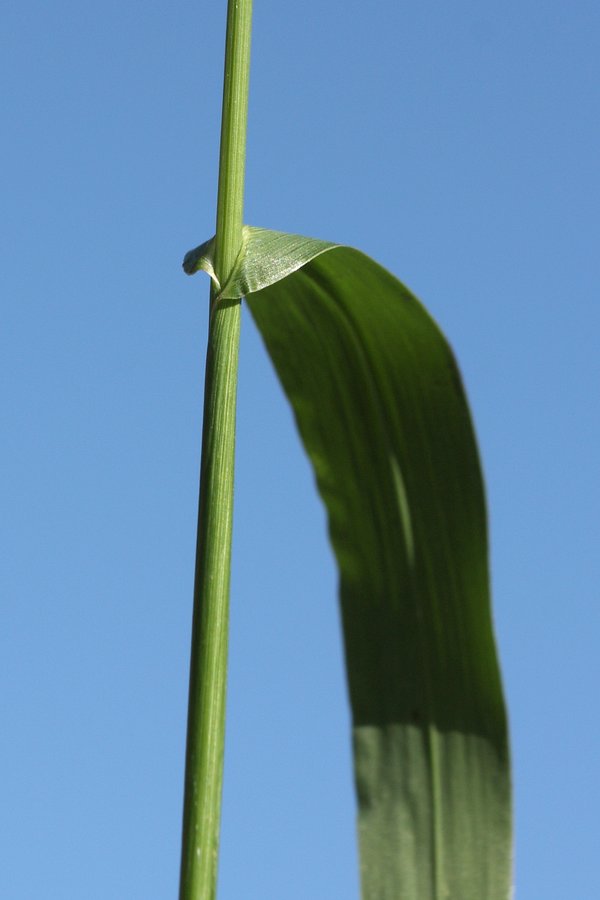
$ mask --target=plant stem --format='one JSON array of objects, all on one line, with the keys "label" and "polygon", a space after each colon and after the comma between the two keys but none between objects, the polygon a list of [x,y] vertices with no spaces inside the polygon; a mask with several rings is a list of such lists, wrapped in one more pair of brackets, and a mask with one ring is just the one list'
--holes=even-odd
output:
[{"label": "plant stem", "polygon": [[[223,770],[230,572],[233,502],[236,392],[241,309],[239,301],[220,302],[211,288],[208,344],[206,365],[200,491],[194,593],[180,893],[180,900],[214,900],[216,893],[220,816]],[[222,285],[226,282],[241,249],[252,0],[228,0],[228,5],[215,254],[215,270]]]}]

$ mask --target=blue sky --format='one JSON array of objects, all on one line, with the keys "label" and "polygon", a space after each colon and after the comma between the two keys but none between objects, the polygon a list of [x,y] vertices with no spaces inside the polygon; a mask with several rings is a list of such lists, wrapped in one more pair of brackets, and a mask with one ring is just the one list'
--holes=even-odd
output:
[{"label": "blue sky", "polygon": [[[0,632],[2,740],[0,744],[0,896],[15,900],[164,900],[177,894],[191,601],[208,282],[181,274],[182,254],[214,230],[225,3],[88,3],[24,1],[5,10],[1,70],[3,127],[0,399],[4,426],[0,452]],[[255,8],[247,178],[247,222],[356,245],[391,269],[427,304],[455,347],[471,401],[488,483],[495,619],[511,722],[516,804],[516,897],[522,900],[590,899],[600,894],[597,862],[599,633],[598,480],[599,289],[600,9],[595,2],[419,3],[306,0],[296,6],[265,0]],[[228,728],[220,899],[358,898],[347,711],[335,595],[336,577],[320,505],[283,398],[249,316],[244,317],[241,353]]]}]

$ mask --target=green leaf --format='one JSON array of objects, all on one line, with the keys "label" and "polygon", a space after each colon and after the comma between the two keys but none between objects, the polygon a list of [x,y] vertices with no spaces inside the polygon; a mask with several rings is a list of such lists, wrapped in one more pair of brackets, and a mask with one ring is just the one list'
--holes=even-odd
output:
[{"label": "green leaf", "polygon": [[304,245],[311,259],[275,283],[248,277],[247,270],[275,273],[278,264],[269,257],[269,238],[261,231],[262,252],[252,251],[253,229],[247,230],[245,252],[253,265],[241,261],[229,280],[229,292],[246,284],[249,305],[295,414],[301,438],[314,466],[318,488],[328,510],[330,536],[339,567],[341,608],[352,719],[363,900],[506,900],[511,890],[511,818],[507,725],[493,635],[489,600],[485,501],[475,440],[458,370],[445,339],[422,305],[388,272],[355,249]]},{"label": "green leaf", "polygon": [[326,251],[334,248],[339,245],[321,240],[254,227],[244,226],[242,230],[242,245],[236,265],[225,285],[221,287],[215,272],[214,259],[215,242],[213,238],[187,253],[184,258],[183,267],[187,275],[202,270],[207,272],[213,281],[218,292],[219,299],[238,299],[280,281]]}]

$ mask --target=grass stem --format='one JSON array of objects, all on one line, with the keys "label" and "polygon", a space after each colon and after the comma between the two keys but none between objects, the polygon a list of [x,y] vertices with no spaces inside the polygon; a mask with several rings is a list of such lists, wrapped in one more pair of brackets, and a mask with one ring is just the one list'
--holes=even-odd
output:
[{"label": "grass stem", "polygon": [[[224,746],[230,572],[233,502],[236,394],[241,310],[239,301],[220,301],[211,288],[208,345],[206,363],[200,492],[194,592],[180,892],[180,900],[214,900],[216,893]],[[215,268],[221,284],[225,283],[241,248],[252,4],[250,0],[229,0],[228,6],[216,233]]]}]

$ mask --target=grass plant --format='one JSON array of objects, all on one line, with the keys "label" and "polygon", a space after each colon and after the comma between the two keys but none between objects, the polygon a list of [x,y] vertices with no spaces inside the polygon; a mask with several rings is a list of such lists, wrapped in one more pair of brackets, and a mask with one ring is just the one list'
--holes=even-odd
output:
[{"label": "grass plant", "polygon": [[291,406],[325,506],[340,578],[340,597],[352,730],[363,900],[507,900],[511,890],[511,806],[507,723],[491,622],[485,499],[476,443],[460,374],[447,341],[420,302],[395,277],[361,252],[329,242],[242,225],[251,0],[229,0],[216,236],[185,255],[185,272],[208,271],[211,283],[191,665],[180,900],[214,900],[216,889],[223,757],[237,363],[241,297],[245,297]]}]

